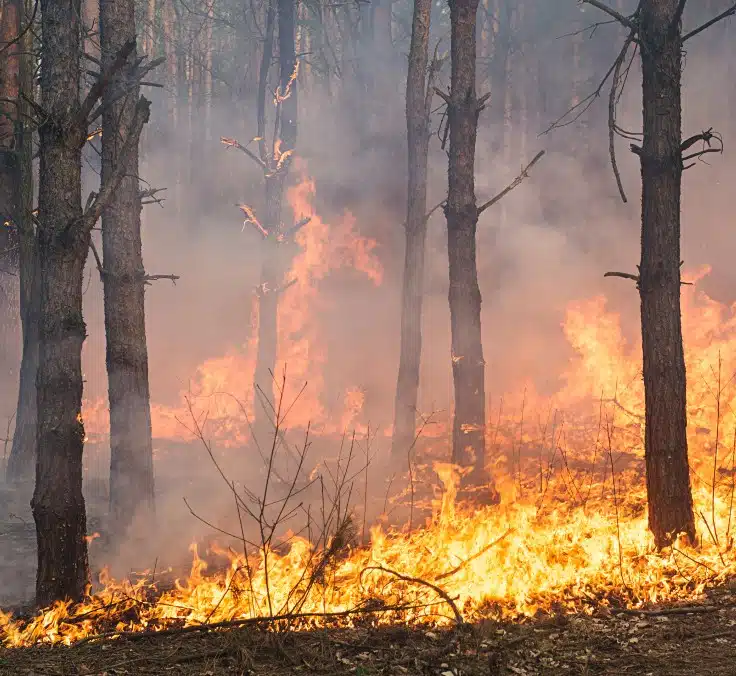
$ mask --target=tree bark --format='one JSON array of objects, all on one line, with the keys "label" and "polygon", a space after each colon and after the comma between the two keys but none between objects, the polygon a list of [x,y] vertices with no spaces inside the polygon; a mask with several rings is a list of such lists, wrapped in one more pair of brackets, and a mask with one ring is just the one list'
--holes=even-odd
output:
[{"label": "tree bark", "polygon": [[478,0],[449,0],[451,19],[451,89],[448,103],[449,145],[449,187],[446,213],[448,233],[449,273],[449,301],[451,320],[452,363],[455,399],[453,427],[453,462],[472,470],[466,479],[470,485],[484,485],[488,480],[485,470],[485,412],[484,363],[481,335],[481,296],[478,284],[476,257],[476,229],[478,217],[474,180],[475,151],[478,119],[482,106],[476,95],[476,59],[475,28]]},{"label": "tree bark", "polygon": [[685,533],[694,541],[695,531],[688,459],[685,367],[681,322],[680,291],[680,213],[682,168],[681,151],[681,86],[682,52],[681,25],[672,25],[677,12],[678,0],[643,0],[640,12],[640,32],[643,82],[643,146],[640,153],[642,182],[642,217],[640,286],[645,406],[645,449],[650,528],[658,548],[669,544],[675,534]]},{"label": "tree bark", "polygon": [[38,451],[35,488],[32,505],[37,534],[38,560],[36,601],[43,606],[62,598],[78,599],[83,596],[88,577],[85,504],[82,492],[82,459],[84,431],[81,415],[82,384],[81,351],[86,332],[82,314],[82,294],[83,272],[89,245],[89,235],[76,226],[82,221],[81,188],[81,150],[87,130],[78,121],[79,112],[81,9],[80,0],[42,0],[42,42],[41,97],[47,117],[39,129],[40,149],[38,232],[38,261],[40,273],[40,348],[37,381],[38,429]]},{"label": "tree bark", "polygon": [[[81,411],[83,385],[81,355],[86,329],[82,314],[83,276],[93,226],[123,176],[124,161],[114,175],[106,178],[86,211],[81,208],[81,169],[82,149],[87,140],[89,121],[86,116],[97,105],[105,87],[92,87],[83,107],[80,101],[81,0],[41,0],[42,31],[41,94],[44,117],[39,129],[38,266],[40,277],[39,336],[39,362],[37,374],[37,442],[36,485],[31,505],[36,526],[38,559],[35,601],[43,606],[64,598],[76,600],[83,596],[88,577],[85,504],[82,489],[84,430]],[[149,114],[149,103],[141,97],[136,108],[136,118],[126,148],[136,145]]]},{"label": "tree bark", "polygon": [[[104,96],[101,181],[107,182],[123,162],[124,177],[102,215],[104,306],[106,337],[106,352],[110,413],[110,510],[111,532],[121,538],[137,514],[152,514],[154,506],[154,480],[147,348],[144,305],[145,273],[142,257],[141,226],[141,202],[138,177],[138,147],[121,158],[124,143],[130,134],[135,115],[139,89],[121,78],[106,88]],[[133,0],[100,0],[100,36],[103,68],[112,63],[124,43],[135,38],[135,5]],[[118,87],[123,83],[130,92],[119,100]],[[134,50],[131,59],[137,58]]]},{"label": "tree bark", "polygon": [[[17,246],[18,250],[4,259],[4,266],[19,270],[19,310],[23,342],[15,429],[6,471],[6,479],[15,484],[32,480],[35,461],[36,409],[35,379],[38,359],[38,336],[37,309],[40,295],[38,287],[34,287],[35,273],[35,233],[32,217],[33,180],[32,171],[32,132],[28,119],[29,113],[27,99],[33,99],[33,80],[32,31],[21,33],[30,17],[28,1],[15,0],[6,4],[3,14],[2,41],[6,44],[20,36],[17,44],[8,48],[8,53],[3,61],[3,99],[17,102],[5,110],[13,124],[12,137],[4,141],[12,141],[12,149],[3,142],[1,187],[2,217],[12,222],[14,228],[3,228],[3,242],[0,246],[3,250]],[[7,237],[14,229],[15,237]]]},{"label": "tree bark", "polygon": [[392,452],[395,456],[407,452],[414,442],[422,347],[422,313],[427,222],[426,211],[428,151],[430,135],[427,103],[432,97],[427,91],[427,75],[432,0],[415,0],[406,90],[406,113],[408,148],[408,169],[407,218],[405,228],[405,258],[402,296],[400,356],[396,394]]}]

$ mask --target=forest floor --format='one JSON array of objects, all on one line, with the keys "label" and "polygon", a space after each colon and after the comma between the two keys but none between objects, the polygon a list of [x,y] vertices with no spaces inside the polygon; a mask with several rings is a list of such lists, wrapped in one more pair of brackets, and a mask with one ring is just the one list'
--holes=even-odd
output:
[{"label": "forest floor", "polygon": [[381,676],[491,676],[572,674],[576,675],[689,676],[733,676],[736,672],[736,595],[730,588],[713,591],[703,605],[655,610],[645,614],[601,610],[591,615],[561,615],[520,623],[485,622],[445,630],[397,627],[339,629],[281,633],[250,628],[184,633],[174,632],[159,636],[141,634],[128,638],[90,642],[68,648],[41,646],[28,649],[0,650],[0,676],[104,676],[137,675],[208,676],[230,675],[247,676],[326,675]]}]

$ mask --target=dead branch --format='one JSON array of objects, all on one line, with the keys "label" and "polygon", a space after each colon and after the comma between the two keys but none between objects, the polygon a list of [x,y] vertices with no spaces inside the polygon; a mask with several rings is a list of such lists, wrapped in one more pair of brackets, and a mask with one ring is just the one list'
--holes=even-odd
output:
[{"label": "dead branch", "polygon": [[235,148],[246,154],[251,159],[266,173],[269,169],[269,168],[265,161],[260,158],[246,147],[239,143],[236,139],[225,137],[221,137],[220,142],[227,148]]},{"label": "dead branch", "polygon": [[207,624],[195,625],[151,631],[111,631],[87,637],[76,643],[76,647],[95,641],[111,638],[124,639],[131,641],[167,636],[177,635],[228,628],[269,624],[302,619],[331,619],[362,615],[366,615],[391,612],[398,612],[425,607],[425,605],[416,605],[376,606],[367,604],[360,607],[343,611],[302,613],[275,615],[271,617],[259,617],[239,619]]},{"label": "dead branch", "polygon": [[158,193],[167,190],[167,188],[149,188],[151,189],[143,190],[139,191],[139,197],[141,200],[141,205],[156,204],[163,206],[164,199],[157,197]]},{"label": "dead branch", "polygon": [[[683,142],[680,147],[682,166],[683,171],[692,167],[695,163],[687,165],[684,163],[692,159],[698,159],[706,154],[715,153],[722,154],[724,149],[723,138],[711,128],[690,137]],[[703,142],[703,146],[701,150],[685,155],[683,153],[699,142]],[[711,146],[714,139],[719,145],[716,147]]]},{"label": "dead branch", "polygon": [[380,565],[377,566],[369,566],[363,569],[361,575],[366,572],[375,570],[391,575],[403,581],[421,585],[430,588],[448,604],[453,612],[457,625],[464,625],[464,620],[454,600],[442,589],[436,585],[423,579],[404,575],[398,572]]},{"label": "dead branch", "polygon": [[537,154],[527,166],[522,169],[520,174],[515,178],[513,182],[497,195],[479,207],[478,212],[479,215],[488,208],[496,204],[504,197],[522,183],[524,179],[528,178],[528,172],[545,154],[546,150],[540,150]]},{"label": "dead branch", "polygon": [[615,62],[612,77],[612,83],[609,95],[608,114],[609,142],[609,154],[612,168],[621,199],[625,204],[628,201],[626,196],[617,162],[615,150],[615,136],[617,131],[615,111],[620,79],[621,70],[630,46],[634,42],[635,32],[633,29],[629,34]]},{"label": "dead branch", "polygon": [[277,239],[280,243],[288,240],[294,237],[299,230],[306,225],[311,222],[311,217],[305,217],[299,221],[293,226],[289,229],[283,233],[278,235]]},{"label": "dead branch", "polygon": [[[125,160],[138,145],[141,133],[144,126],[148,121],[150,114],[150,102],[145,97],[141,96],[136,104],[135,111],[128,135],[121,151],[120,160],[110,178],[101,188],[99,194],[91,193],[88,205],[83,214],[81,221],[83,232],[90,232],[99,218],[103,210],[107,205],[123,179],[126,164]],[[75,222],[71,222],[66,228],[73,226]]]},{"label": "dead branch", "polygon": [[246,218],[243,224],[243,228],[249,224],[253,225],[261,234],[265,240],[269,235],[269,231],[262,226],[258,220],[252,208],[246,204],[240,203],[236,205],[244,214]]},{"label": "dead branch", "polygon": [[154,275],[145,275],[143,278],[144,284],[149,285],[154,281],[164,279],[172,280],[172,284],[176,285],[176,281],[180,280],[180,276],[173,274],[156,274]]},{"label": "dead branch", "polygon": [[694,37],[720,21],[736,14],[736,2],[734,5],[712,19],[706,22],[697,28],[689,32],[682,37],[682,41],[683,43],[693,37]]},{"label": "dead branch", "polygon": [[611,614],[619,614],[635,616],[642,616],[651,617],[690,614],[700,614],[720,611],[725,606],[705,605],[697,606],[681,606],[677,607],[652,610],[634,609],[610,609]]},{"label": "dead branch", "polygon": [[513,528],[509,528],[508,530],[495,540],[485,546],[452,569],[446,572],[441,574],[435,578],[435,581],[439,581],[447,578],[457,573],[473,561],[479,558],[493,547],[501,542],[513,532]]},{"label": "dead branch", "polygon": [[640,280],[639,276],[630,273],[618,272],[606,272],[603,277],[617,277],[632,280],[639,284]]},{"label": "dead branch", "polygon": [[114,59],[107,68],[102,71],[96,81],[90,89],[79,111],[79,120],[80,124],[87,125],[94,107],[101,97],[113,78],[125,65],[129,57],[135,49],[136,45],[136,40],[132,39],[125,42],[118,52]]},{"label": "dead branch", "polygon": [[582,0],[583,4],[588,4],[602,11],[618,21],[621,24],[634,32],[638,31],[638,23],[636,19],[636,14],[626,17],[614,9],[608,6],[599,0]]},{"label": "dead branch", "polygon": [[92,250],[100,277],[100,279],[104,281],[104,277],[105,275],[102,262],[94,242],[90,237],[90,249]]}]

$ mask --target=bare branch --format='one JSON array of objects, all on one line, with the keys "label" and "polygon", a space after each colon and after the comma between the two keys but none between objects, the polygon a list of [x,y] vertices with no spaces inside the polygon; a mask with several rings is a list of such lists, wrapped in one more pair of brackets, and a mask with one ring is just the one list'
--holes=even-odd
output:
[{"label": "bare branch", "polygon": [[621,199],[624,203],[628,202],[624,189],[617,162],[615,150],[615,136],[617,129],[615,112],[620,79],[621,70],[630,46],[634,40],[635,32],[632,30],[629,34],[615,62],[614,67],[611,88],[609,95],[608,120],[609,134],[609,152],[612,168]]},{"label": "bare branch", "polygon": [[228,148],[236,148],[244,153],[261,167],[264,172],[268,171],[269,168],[265,162],[246,147],[239,143],[236,139],[225,137],[221,137],[220,142]]},{"label": "bare branch", "polygon": [[144,283],[148,285],[153,281],[163,279],[167,279],[171,280],[174,285],[176,285],[176,281],[180,279],[180,276],[172,274],[157,274],[155,275],[145,275],[143,278]]},{"label": "bare branch", "polygon": [[104,280],[104,271],[101,259],[98,252],[94,241],[90,238],[90,248],[94,256],[96,264],[101,280]]},{"label": "bare branch", "polygon": [[639,276],[633,274],[621,272],[612,272],[606,272],[603,277],[616,277],[633,280],[638,284],[640,280]]},{"label": "bare branch", "polygon": [[134,50],[136,46],[135,38],[125,42],[110,65],[102,71],[99,77],[90,89],[79,111],[79,120],[81,124],[87,125],[92,111],[96,103],[102,96],[104,91],[108,86],[115,75],[124,67],[127,60]]},{"label": "bare branch", "polygon": [[720,14],[693,30],[684,35],[682,38],[683,43],[693,37],[694,37],[720,21],[736,14],[736,3]]},{"label": "bare branch", "polygon": [[138,144],[144,125],[148,122],[150,114],[150,102],[142,95],[137,102],[134,115],[128,135],[121,151],[120,158],[111,177],[101,187],[99,194],[91,195],[88,205],[83,214],[81,223],[83,232],[90,232],[99,218],[103,210],[107,205],[123,179],[125,173],[126,159]]},{"label": "bare branch", "polygon": [[634,17],[626,17],[614,9],[608,6],[599,0],[581,0],[583,4],[588,4],[604,12],[635,33],[638,31],[638,25]]},{"label": "bare branch", "polygon": [[528,178],[528,172],[545,154],[546,150],[540,150],[537,154],[527,166],[523,168],[520,174],[515,178],[513,182],[497,195],[479,207],[478,212],[479,216],[484,211],[498,202],[505,196],[521,184],[524,179]]},{"label": "bare branch", "polygon": [[305,217],[299,221],[293,226],[289,229],[276,237],[279,242],[284,242],[294,237],[299,230],[310,222],[311,222],[311,217]]}]

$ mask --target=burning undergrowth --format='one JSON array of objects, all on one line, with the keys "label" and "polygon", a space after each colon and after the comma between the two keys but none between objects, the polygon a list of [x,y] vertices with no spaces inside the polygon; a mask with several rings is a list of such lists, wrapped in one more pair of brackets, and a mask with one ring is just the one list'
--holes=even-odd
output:
[{"label": "burning undergrowth", "polygon": [[[735,425],[736,320],[732,312],[691,287],[685,288],[684,301],[691,465],[695,506],[701,537],[695,548],[683,541],[656,554],[648,531],[642,445],[642,395],[637,345],[626,344],[617,317],[600,297],[570,305],[563,328],[575,355],[563,375],[563,386],[552,401],[541,398],[529,383],[519,396],[506,398],[489,412],[488,446],[500,504],[474,506],[456,502],[457,469],[446,463],[443,434],[433,431],[409,455],[408,487],[396,498],[410,519],[366,519],[366,503],[359,487],[370,453],[359,448],[360,435],[330,462],[308,462],[310,441],[291,449],[282,474],[275,457],[288,448],[278,429],[270,448],[260,448],[267,466],[266,485],[259,492],[233,482],[217,461],[197,412],[190,409],[192,436],[199,437],[232,497],[236,528],[216,528],[221,544],[205,554],[195,547],[190,573],[173,581],[153,571],[134,580],[113,580],[104,575],[87,601],[79,605],[59,604],[27,619],[0,615],[4,645],[10,647],[46,643],[70,644],[96,636],[239,624],[279,623],[294,628],[404,624],[438,626],[485,620],[517,620],[567,612],[590,615],[603,610],[692,601],[736,574],[736,556],[733,549]],[[280,411],[292,410],[282,382]]]}]

